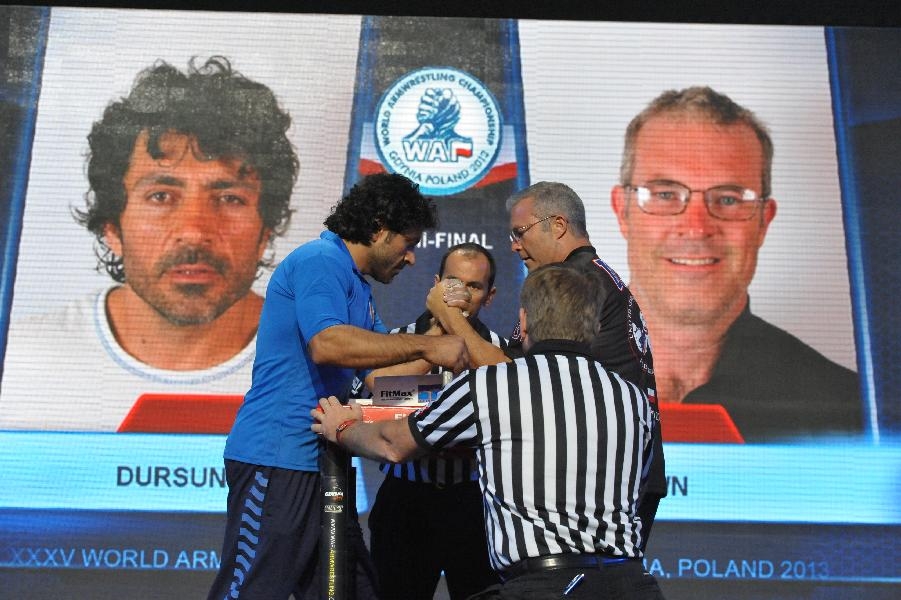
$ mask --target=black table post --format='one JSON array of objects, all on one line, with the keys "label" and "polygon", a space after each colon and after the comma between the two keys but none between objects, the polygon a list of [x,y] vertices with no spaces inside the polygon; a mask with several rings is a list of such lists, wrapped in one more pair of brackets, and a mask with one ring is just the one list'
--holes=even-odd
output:
[{"label": "black table post", "polygon": [[321,493],[323,512],[321,524],[320,551],[320,563],[322,587],[321,597],[327,600],[347,600],[351,597],[353,570],[350,564],[346,535],[348,518],[353,518],[355,498],[350,454],[335,444],[323,441],[324,446],[320,453]]}]

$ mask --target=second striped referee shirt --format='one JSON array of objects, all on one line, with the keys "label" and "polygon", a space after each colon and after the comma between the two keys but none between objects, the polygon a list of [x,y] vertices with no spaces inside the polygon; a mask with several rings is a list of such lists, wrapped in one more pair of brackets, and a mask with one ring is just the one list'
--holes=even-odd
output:
[{"label": "second striped referee shirt", "polygon": [[[415,482],[430,483],[445,486],[476,479],[474,460],[458,454],[450,455],[435,454],[413,461],[399,464],[383,463],[379,467],[382,472],[397,478]],[[482,338],[503,350],[507,345],[507,340],[490,330],[476,318],[471,321],[474,329]],[[409,333],[422,334],[429,328],[431,316],[427,311],[414,322],[404,327],[392,329],[389,333]],[[432,373],[440,373],[444,369],[440,367],[434,367]]]}]

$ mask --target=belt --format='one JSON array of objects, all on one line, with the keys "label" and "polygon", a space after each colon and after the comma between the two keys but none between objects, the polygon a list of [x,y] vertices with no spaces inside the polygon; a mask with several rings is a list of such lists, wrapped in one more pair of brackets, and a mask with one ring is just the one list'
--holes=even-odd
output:
[{"label": "belt", "polygon": [[390,473],[386,473],[386,478],[403,485],[403,484],[421,487],[426,487],[441,491],[460,485],[467,484],[478,484],[478,480],[467,480],[448,483],[442,483],[427,481],[419,481],[407,479],[403,477],[398,477]]},{"label": "belt", "polygon": [[602,554],[584,553],[568,553],[527,558],[512,564],[501,572],[503,580],[507,581],[528,573],[551,570],[577,568],[595,568],[599,569],[637,559],[625,557],[614,557]]}]

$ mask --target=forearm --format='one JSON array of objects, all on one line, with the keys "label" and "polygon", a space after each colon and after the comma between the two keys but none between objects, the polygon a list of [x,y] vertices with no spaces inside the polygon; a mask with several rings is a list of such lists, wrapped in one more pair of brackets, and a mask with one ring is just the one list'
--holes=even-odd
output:
[{"label": "forearm", "polygon": [[422,359],[425,354],[427,342],[424,336],[409,334],[396,334],[392,335],[373,332],[348,325],[336,325],[320,331],[309,343],[310,354],[315,363],[332,365],[350,368],[379,368]]},{"label": "forearm", "polygon": [[437,283],[430,291],[426,300],[427,308],[446,333],[462,338],[466,347],[469,358],[469,368],[475,368],[485,365],[491,365],[509,361],[501,349],[482,338],[472,326],[467,317],[459,306],[450,305],[444,300],[444,287]]},{"label": "forearm", "polygon": [[373,370],[365,379],[365,383],[369,390],[373,389],[375,377],[409,375],[421,375],[429,373],[435,365],[423,359],[416,360]]},{"label": "forearm", "polygon": [[407,419],[386,421],[377,421],[373,423],[365,423],[361,422],[349,427],[342,432],[338,443],[352,454],[384,462],[402,463],[424,455],[410,433]]},{"label": "forearm", "polygon": [[492,365],[504,362],[509,362],[509,359],[499,347],[482,338],[469,322],[460,309],[449,307],[439,316],[440,324],[448,333],[462,337],[469,353],[470,368],[475,368],[486,365]]},{"label": "forearm", "polygon": [[416,442],[410,429],[408,419],[381,421],[366,423],[362,421],[363,412],[359,405],[352,403],[344,406],[333,396],[320,399],[319,406],[310,412],[314,422],[310,427],[314,432],[323,436],[330,442],[339,444],[353,454],[377,460],[391,462],[404,462],[426,454]]}]

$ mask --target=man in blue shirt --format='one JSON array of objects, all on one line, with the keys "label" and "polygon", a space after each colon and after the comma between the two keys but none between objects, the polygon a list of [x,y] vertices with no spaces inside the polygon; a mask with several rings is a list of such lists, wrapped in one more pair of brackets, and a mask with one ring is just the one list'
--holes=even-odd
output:
[{"label": "man in blue shirt", "polygon": [[[293,251],[276,269],[269,284],[261,315],[252,383],[238,414],[224,451],[229,489],[228,520],[220,569],[208,598],[296,598],[319,597],[318,558],[321,510],[318,438],[311,431],[310,411],[324,395],[346,398],[356,372],[423,358],[459,373],[469,362],[463,340],[455,336],[388,335],[376,312],[366,275],[387,284],[407,265],[415,264],[414,250],[424,229],[436,226],[435,205],[419,193],[416,185],[400,175],[379,174],[364,178],[337,204],[325,222],[327,232]],[[375,598],[372,570],[357,521],[353,520],[348,534],[352,555],[356,554],[356,598]]]}]

